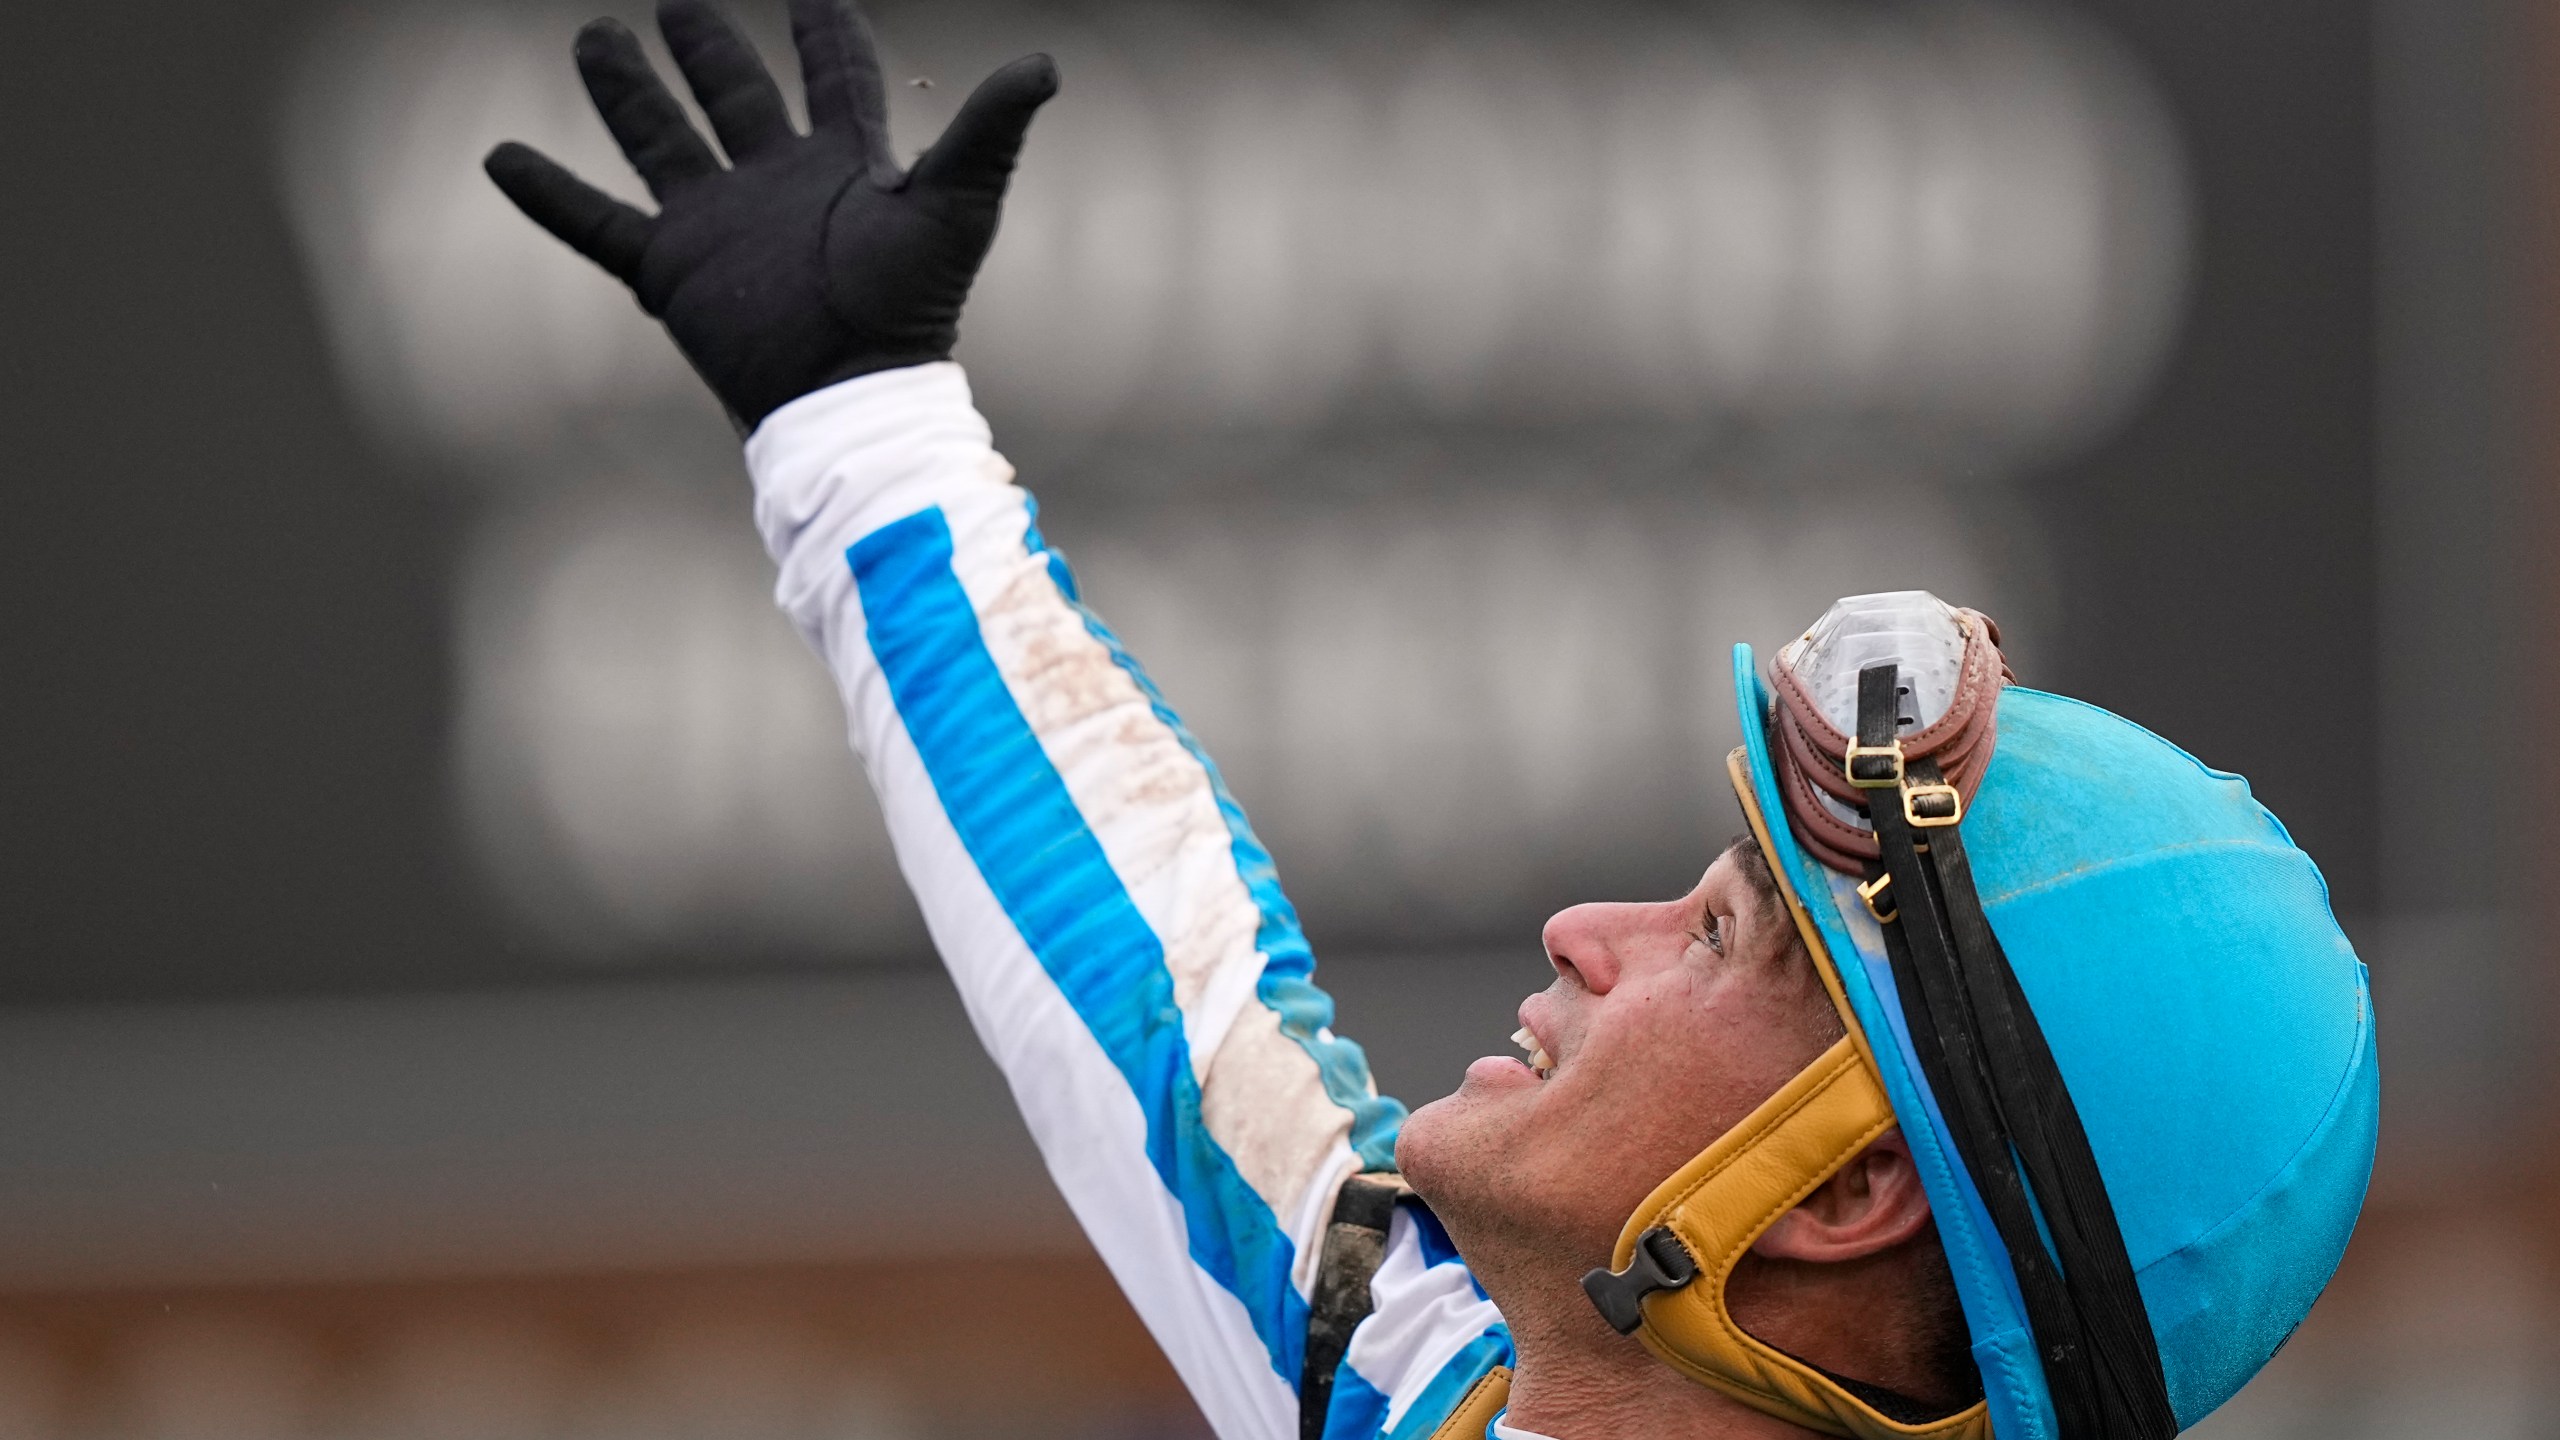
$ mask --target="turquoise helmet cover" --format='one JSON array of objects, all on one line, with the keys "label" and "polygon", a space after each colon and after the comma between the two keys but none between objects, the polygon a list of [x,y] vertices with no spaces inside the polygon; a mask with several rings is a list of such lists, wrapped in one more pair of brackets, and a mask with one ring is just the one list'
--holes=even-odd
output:
[{"label": "turquoise helmet cover", "polygon": [[[1998,696],[1996,749],[1961,824],[1981,903],[2031,1005],[2082,1120],[2132,1262],[2180,1428],[2191,1427],[2235,1393],[2289,1337],[2335,1272],[2362,1204],[2376,1145],[2380,1096],[2367,972],[2334,920],[2319,870],[2238,776],[2214,770],[2144,728],[2082,701],[2010,685]],[[1749,778],[1785,874],[1822,936],[1925,1182],[1970,1331],[2000,1440],[2061,1440],[2007,1252],[1961,1162],[1911,1046],[1881,932],[1848,877],[1819,863],[1792,834],[1770,750],[1774,701],[1746,644],[1735,646],[1734,677]]]}]

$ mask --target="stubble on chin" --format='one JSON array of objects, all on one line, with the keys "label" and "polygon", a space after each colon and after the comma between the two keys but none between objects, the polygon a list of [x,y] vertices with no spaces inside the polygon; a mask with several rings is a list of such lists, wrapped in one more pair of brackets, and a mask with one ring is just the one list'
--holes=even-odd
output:
[{"label": "stubble on chin", "polygon": [[1409,1114],[1399,1132],[1396,1149],[1397,1168],[1416,1192],[1440,1214],[1474,1187],[1468,1181],[1483,1162],[1475,1152],[1481,1147],[1467,1101],[1462,1090],[1424,1104]]},{"label": "stubble on chin", "polygon": [[1523,1153],[1519,1107],[1500,1103],[1517,1097],[1480,1094],[1463,1085],[1459,1091],[1422,1107],[1407,1118],[1396,1152],[1401,1172],[1473,1261],[1484,1248],[1509,1243],[1534,1243],[1552,1237],[1546,1233],[1552,1222],[1538,1219]]},{"label": "stubble on chin", "polygon": [[[1521,1112],[1529,1107],[1501,1103],[1522,1097],[1462,1090],[1415,1112],[1408,1120],[1398,1145],[1399,1167],[1445,1228],[1473,1274],[1520,1336],[1524,1327],[1538,1335],[1579,1334],[1600,1325],[1577,1283],[1585,1269],[1606,1262],[1621,1216],[1594,1225],[1581,1185],[1569,1183],[1569,1157],[1537,1153],[1538,1135]],[[1610,1342],[1618,1339],[1602,1325],[1593,1334]]]}]

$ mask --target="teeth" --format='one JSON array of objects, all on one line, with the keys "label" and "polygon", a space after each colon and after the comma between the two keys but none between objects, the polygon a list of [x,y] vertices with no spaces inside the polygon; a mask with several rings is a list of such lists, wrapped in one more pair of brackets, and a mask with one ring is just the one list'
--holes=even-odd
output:
[{"label": "teeth", "polygon": [[1552,1072],[1555,1063],[1530,1030],[1523,1027],[1512,1036],[1513,1043],[1525,1051],[1530,1052],[1527,1064],[1542,1079],[1547,1078]]}]

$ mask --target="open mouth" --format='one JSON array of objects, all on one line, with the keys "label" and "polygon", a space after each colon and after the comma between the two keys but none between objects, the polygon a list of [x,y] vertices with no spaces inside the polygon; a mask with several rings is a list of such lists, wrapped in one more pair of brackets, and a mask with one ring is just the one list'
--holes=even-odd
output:
[{"label": "open mouth", "polygon": [[1544,1080],[1550,1077],[1555,1067],[1555,1062],[1534,1034],[1525,1026],[1515,1032],[1512,1038],[1513,1042],[1529,1054],[1526,1062],[1539,1079]]}]

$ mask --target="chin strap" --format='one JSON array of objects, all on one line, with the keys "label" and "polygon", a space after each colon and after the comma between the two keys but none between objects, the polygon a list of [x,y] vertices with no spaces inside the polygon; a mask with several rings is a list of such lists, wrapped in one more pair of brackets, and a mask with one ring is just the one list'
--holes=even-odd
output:
[{"label": "chin strap", "polygon": [[1845,756],[1844,777],[1864,793],[1878,852],[1858,890],[1880,926],[1914,1049],[1959,1153],[2007,1249],[2036,1338],[2063,1440],[2168,1440],[2177,1430],[2154,1338],[2111,1204],[2075,1107],[2021,987],[1983,911],[1960,833],[1965,802],[1932,758],[1908,758],[1898,738],[1898,666],[1888,663],[1860,671],[1859,734]]},{"label": "chin strap", "polygon": [[1763,1343],[1739,1327],[1726,1306],[1725,1286],[1734,1268],[1760,1234],[1897,1123],[1883,1090],[1852,1040],[1845,1037],[1707,1149],[1655,1189],[1623,1227],[1610,1267],[1589,1272],[1582,1284],[1604,1318],[1683,1374],[1760,1411],[1806,1428],[1855,1440],[1989,1440],[1987,1407],[1978,1401],[1953,1415],[1926,1417],[1888,1392],[1839,1377]]}]

